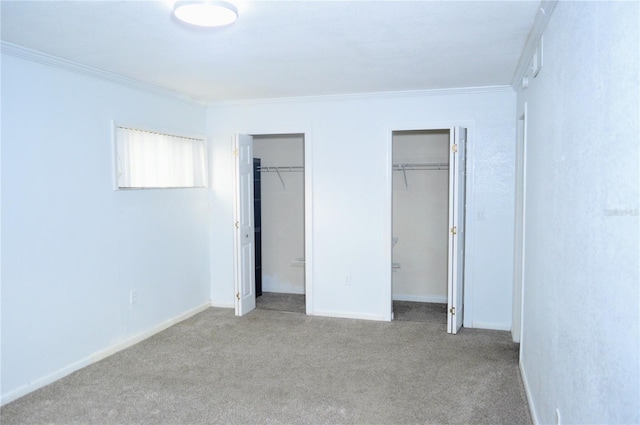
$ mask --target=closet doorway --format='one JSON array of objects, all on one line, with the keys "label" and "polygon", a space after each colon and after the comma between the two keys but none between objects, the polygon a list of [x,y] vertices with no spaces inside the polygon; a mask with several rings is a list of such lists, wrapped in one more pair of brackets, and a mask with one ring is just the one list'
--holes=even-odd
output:
[{"label": "closet doorway", "polygon": [[393,317],[397,320],[415,320],[446,324],[449,333],[456,333],[461,327],[463,318],[465,181],[466,177],[465,156],[466,129],[456,127],[448,129],[397,131],[392,132],[392,279],[392,305]]},{"label": "closet doorway", "polygon": [[305,242],[305,173],[304,134],[271,134],[267,135],[239,135],[237,142],[237,175],[236,235],[236,315],[242,315],[255,308],[306,313]]}]

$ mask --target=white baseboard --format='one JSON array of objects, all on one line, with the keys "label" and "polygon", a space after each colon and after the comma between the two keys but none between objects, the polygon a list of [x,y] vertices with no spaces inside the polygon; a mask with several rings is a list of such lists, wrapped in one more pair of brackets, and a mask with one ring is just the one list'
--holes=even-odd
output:
[{"label": "white baseboard", "polygon": [[532,397],[530,388],[524,367],[522,361],[519,362],[519,367],[521,374],[526,395],[529,409],[532,419],[533,425],[539,425],[539,422],[534,403]]},{"label": "white baseboard", "polygon": [[154,335],[211,307],[211,302],[206,303],[191,309],[148,330],[129,337],[111,346],[90,355],[85,358],[66,366],[59,370],[30,382],[23,386],[2,395],[0,399],[0,405],[4,405],[40,388],[50,384],[74,372],[120,351],[130,347]]},{"label": "white baseboard", "polygon": [[507,331],[511,331],[511,324],[497,323],[474,322],[473,322],[471,327],[473,328],[482,329],[494,330]]},{"label": "white baseboard", "polygon": [[305,288],[303,287],[290,285],[269,283],[263,282],[262,288],[263,292],[284,293],[291,294],[305,294]]},{"label": "white baseboard", "polygon": [[423,296],[415,295],[397,294],[393,294],[393,300],[402,301],[420,302],[427,303],[438,303],[447,304],[448,301],[446,296]]},{"label": "white baseboard", "polygon": [[212,302],[211,305],[211,307],[222,308],[230,308],[234,309],[235,308],[235,304],[232,302],[233,303],[217,302]]},{"label": "white baseboard", "polygon": [[388,321],[381,316],[357,313],[343,312],[339,312],[323,310],[315,310],[312,315],[317,316],[337,318],[356,319],[378,321]]}]

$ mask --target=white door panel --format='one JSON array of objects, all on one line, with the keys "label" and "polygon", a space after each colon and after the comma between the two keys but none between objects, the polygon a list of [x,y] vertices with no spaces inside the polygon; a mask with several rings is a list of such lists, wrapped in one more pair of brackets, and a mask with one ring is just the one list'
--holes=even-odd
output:
[{"label": "white door panel", "polygon": [[235,281],[236,298],[235,303],[235,314],[241,316],[254,309],[256,305],[255,292],[254,259],[254,230],[253,207],[253,137],[248,135],[236,135],[235,145],[236,165],[236,204],[235,243],[235,268],[236,272]]},{"label": "white door panel", "polygon": [[464,307],[464,267],[465,213],[466,149],[466,129],[455,127],[450,130],[449,192],[449,242],[448,265],[448,304],[447,327],[448,333],[456,334],[463,324]]}]

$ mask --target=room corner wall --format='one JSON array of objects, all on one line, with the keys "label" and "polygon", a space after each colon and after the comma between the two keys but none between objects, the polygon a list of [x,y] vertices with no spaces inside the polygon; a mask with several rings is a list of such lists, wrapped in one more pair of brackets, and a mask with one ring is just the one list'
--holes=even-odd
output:
[{"label": "room corner wall", "polygon": [[518,92],[518,115],[527,102],[526,245],[521,366],[534,418],[539,423],[594,423],[605,424],[640,423],[639,240],[640,222],[639,171],[640,61],[640,4],[636,2],[558,2],[544,33],[542,69],[536,78],[530,77],[528,88]]},{"label": "room corner wall", "polygon": [[[2,262],[1,337],[2,403],[7,402],[65,375],[119,348],[210,304],[208,218],[208,189],[134,190],[114,191],[112,121],[178,134],[206,134],[205,108],[179,100],[26,60],[2,53]],[[130,303],[131,290],[137,290],[137,303]]]}]

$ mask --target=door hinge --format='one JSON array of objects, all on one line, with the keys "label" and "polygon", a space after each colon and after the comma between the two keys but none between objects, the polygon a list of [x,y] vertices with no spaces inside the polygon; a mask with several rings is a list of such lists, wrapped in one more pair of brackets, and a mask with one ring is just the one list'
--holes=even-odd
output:
[{"label": "door hinge", "polygon": [[452,315],[455,315],[455,307],[453,307],[449,309],[449,313]]},{"label": "door hinge", "polygon": [[238,229],[239,227],[239,221],[236,221],[235,224],[235,228]]},{"label": "door hinge", "polygon": [[455,226],[451,228],[450,231],[453,235],[456,235],[457,233],[457,227]]},{"label": "door hinge", "polygon": [[453,144],[451,149],[452,149],[453,152],[458,152],[458,146],[457,144]]},{"label": "door hinge", "polygon": [[234,157],[238,157],[239,152],[238,149],[234,149],[233,154]]},{"label": "door hinge", "polygon": [[240,299],[240,295],[239,291],[236,295],[236,297],[239,301]]}]

